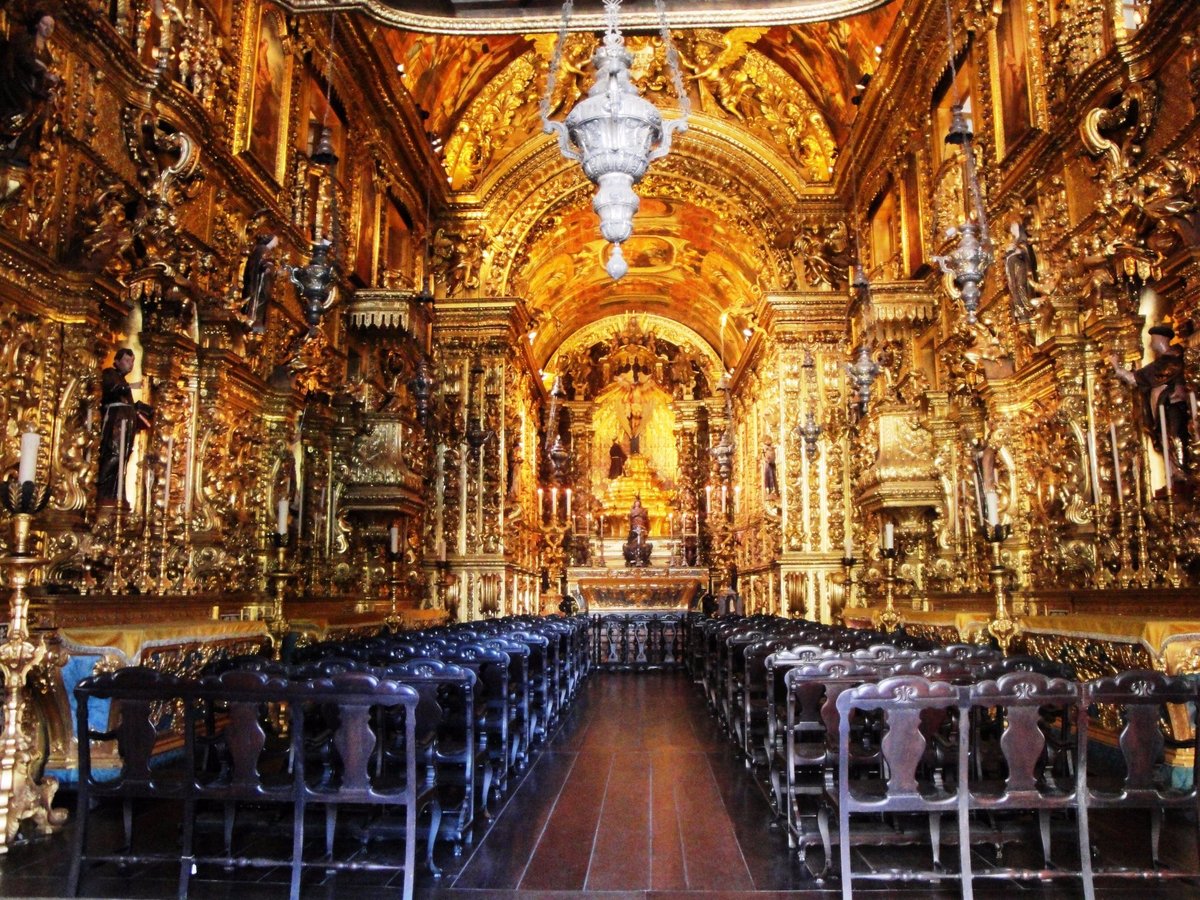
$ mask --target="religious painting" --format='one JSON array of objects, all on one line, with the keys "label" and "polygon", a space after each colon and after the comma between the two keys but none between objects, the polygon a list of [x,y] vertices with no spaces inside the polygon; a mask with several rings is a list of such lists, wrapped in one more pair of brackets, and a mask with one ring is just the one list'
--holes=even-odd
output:
[{"label": "religious painting", "polygon": [[416,280],[411,257],[412,251],[412,230],[410,222],[403,207],[395,200],[389,197],[385,207],[384,224],[385,233],[381,242],[382,256],[380,266],[384,285],[389,288],[409,287],[415,285]]},{"label": "religious painting", "polygon": [[871,205],[869,225],[872,270],[874,274],[881,275],[887,280],[893,280],[899,276],[898,267],[901,247],[899,213],[894,182],[890,175],[875,202]]},{"label": "religious painting", "polygon": [[997,117],[1000,121],[998,149],[1002,159],[1033,127],[1028,61],[1027,23],[1022,0],[1006,0],[998,18],[995,31],[994,84],[997,107]]},{"label": "religious painting", "polygon": [[282,182],[286,153],[283,137],[286,133],[286,119],[291,63],[285,20],[276,7],[263,7],[260,13],[251,53],[253,61],[246,98],[245,134],[242,147],[278,184]]},{"label": "religious painting", "polygon": [[361,177],[358,238],[355,262],[355,276],[361,284],[368,287],[373,285],[378,213],[377,194],[373,164],[369,164],[364,169]]},{"label": "religious painting", "polygon": [[911,153],[904,173],[902,195],[903,242],[905,257],[905,273],[908,278],[917,277],[927,264],[924,253],[921,208],[921,194],[919,184],[919,161],[916,154]]}]

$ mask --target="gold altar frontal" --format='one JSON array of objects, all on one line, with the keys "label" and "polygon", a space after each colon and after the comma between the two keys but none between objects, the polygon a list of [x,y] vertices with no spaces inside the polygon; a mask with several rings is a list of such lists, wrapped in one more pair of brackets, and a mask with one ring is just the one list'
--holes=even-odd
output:
[{"label": "gold altar frontal", "polygon": [[610,573],[602,575],[578,577],[577,583],[586,603],[586,610],[593,613],[606,612],[638,613],[643,612],[686,612],[701,588],[701,570],[671,570],[644,570],[617,575]]}]

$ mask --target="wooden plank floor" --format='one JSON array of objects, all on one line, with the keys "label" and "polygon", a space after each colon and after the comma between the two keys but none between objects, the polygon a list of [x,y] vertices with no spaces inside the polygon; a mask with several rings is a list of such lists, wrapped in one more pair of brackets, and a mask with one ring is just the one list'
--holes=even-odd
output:
[{"label": "wooden plank floor", "polygon": [[[459,857],[439,846],[437,858],[445,873],[438,881],[420,869],[417,895],[430,900],[565,900],[592,896],[605,900],[723,900],[738,897],[766,900],[841,897],[838,881],[815,885],[788,851],[785,834],[774,828],[763,790],[737,758],[708,713],[698,690],[683,675],[658,673],[626,674],[596,673],[584,687],[574,707],[553,736]],[[0,860],[0,897],[55,897],[63,895],[70,826],[66,835],[20,844]],[[193,898],[282,898],[287,896],[287,870],[227,873],[205,866],[192,881]],[[109,866],[86,876],[85,896],[135,898],[174,897],[175,872],[159,869],[121,875]],[[385,875],[325,875],[315,870],[306,877],[303,897],[363,900],[400,897],[397,878]],[[1081,897],[1077,883],[975,882],[978,897]],[[1098,890],[1103,898],[1200,897],[1197,885],[1109,884]],[[855,895],[958,896],[957,886],[894,885],[857,881]],[[1195,827],[1177,818],[1163,836],[1168,858],[1194,860]],[[873,866],[904,867],[910,848],[856,854],[856,870]],[[175,840],[178,820],[165,808],[138,816],[166,841]],[[101,809],[96,832],[119,833],[119,810]],[[1147,839],[1147,822],[1106,827],[1128,828],[1138,844]]]}]

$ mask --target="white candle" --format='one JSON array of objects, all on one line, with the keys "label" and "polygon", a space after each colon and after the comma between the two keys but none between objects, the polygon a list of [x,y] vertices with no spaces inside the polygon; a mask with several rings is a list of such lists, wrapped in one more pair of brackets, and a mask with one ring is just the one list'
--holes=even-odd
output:
[{"label": "white candle", "polygon": [[566,495],[566,516],[569,521],[571,517],[572,501],[572,489],[568,488],[565,493]]},{"label": "white candle", "polygon": [[1194,424],[1196,422],[1198,415],[1198,408],[1197,399],[1195,391],[1189,390],[1188,394],[1190,413]]},{"label": "white candle", "polygon": [[390,551],[393,555],[397,555],[399,551],[399,530],[397,526],[394,525],[389,528]]},{"label": "white candle", "polygon": [[740,509],[740,499],[741,485],[734,486],[734,511],[735,515],[739,513]]},{"label": "white candle", "polygon": [[22,434],[20,441],[20,451],[18,473],[18,479],[19,483],[33,482],[36,477],[37,456],[40,443],[40,434],[31,431]]},{"label": "white candle", "polygon": [[1110,422],[1110,427],[1109,432],[1114,471],[1116,497],[1119,503],[1123,495],[1122,484],[1121,466],[1119,455],[1117,434],[1115,422]]},{"label": "white candle", "polygon": [[184,500],[184,517],[190,521],[193,501],[193,474],[195,467],[194,462],[195,434],[189,434],[185,457]]},{"label": "white candle", "polygon": [[1092,497],[1094,503],[1098,503],[1100,493],[1099,488],[1097,444],[1093,419],[1089,416],[1088,422],[1087,445],[1089,460]]},{"label": "white candle", "polygon": [[1166,417],[1166,405],[1159,405],[1159,414],[1163,461],[1164,463],[1167,495],[1170,496],[1172,489],[1172,480],[1171,447]]},{"label": "white candle", "polygon": [[163,506],[163,510],[164,522],[169,511],[169,504],[172,475],[173,451],[173,445],[174,437],[171,435],[167,437],[166,446],[166,460],[163,495],[164,499]]},{"label": "white candle", "polygon": [[117,472],[117,480],[116,501],[123,504],[124,500],[125,484],[125,457],[127,420],[123,419],[119,424]]},{"label": "white candle", "polygon": [[277,501],[277,533],[285,536],[288,532],[288,510],[289,502],[287,498],[282,498]]},{"label": "white candle", "polygon": [[844,539],[843,554],[843,558],[848,559],[853,558],[854,549],[853,538],[849,530],[847,530]]},{"label": "white candle", "polygon": [[723,514],[727,513],[728,486],[722,483],[721,498],[721,513]]},{"label": "white candle", "polygon": [[883,550],[894,550],[894,523],[889,521],[884,523],[883,530]]},{"label": "white candle", "polygon": [[994,491],[988,491],[986,495],[986,511],[987,523],[990,527],[994,527],[999,524],[998,513],[998,494]]},{"label": "white candle", "polygon": [[553,487],[551,491],[551,518],[555,520],[557,519],[558,502],[558,491],[557,487]]},{"label": "white candle", "polygon": [[712,493],[713,489],[712,485],[707,485],[705,488],[706,500],[705,509],[706,513],[711,514],[712,498]]},{"label": "white candle", "polygon": [[543,518],[545,514],[544,493],[544,489],[539,487],[537,490],[538,506],[538,511],[539,519]]}]

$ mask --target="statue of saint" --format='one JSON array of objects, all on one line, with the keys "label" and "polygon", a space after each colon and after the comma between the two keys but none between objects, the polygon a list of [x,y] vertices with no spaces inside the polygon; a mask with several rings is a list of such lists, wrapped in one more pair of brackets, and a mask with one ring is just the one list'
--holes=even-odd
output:
[{"label": "statue of saint", "polygon": [[763,463],[763,484],[764,492],[769,496],[777,496],[779,492],[777,478],[777,459],[775,446],[768,438],[762,449]]},{"label": "statue of saint", "polygon": [[[1115,353],[1110,360],[1116,376],[1125,383],[1137,389],[1140,395],[1140,414],[1143,427],[1149,435],[1156,450],[1180,460],[1184,471],[1190,473],[1192,468],[1192,457],[1189,427],[1190,414],[1188,388],[1184,370],[1184,356],[1182,346],[1172,343],[1175,336],[1174,328],[1168,324],[1160,324],[1149,329],[1151,349],[1156,358],[1146,365],[1132,371],[1123,367]],[[1165,417],[1169,442],[1179,441],[1182,453],[1177,458],[1171,447],[1163,448],[1161,420]]]},{"label": "statue of saint", "polygon": [[630,525],[629,538],[634,541],[639,534],[644,538],[649,536],[650,528],[649,512],[643,507],[639,494],[635,499],[629,513]]},{"label": "statue of saint", "polygon": [[49,50],[48,41],[55,27],[54,17],[43,9],[35,8],[27,18],[24,29],[13,36],[0,50],[0,154],[11,166],[28,167],[31,152],[38,148],[52,92],[61,80],[52,70],[53,60]]},{"label": "statue of saint", "polygon": [[1038,302],[1036,298],[1041,289],[1037,279],[1036,258],[1023,223],[1019,221],[1011,225],[1011,240],[1005,251],[1004,262],[1013,318],[1019,324],[1028,324],[1033,318]]},{"label": "statue of saint", "polygon": [[133,351],[126,347],[117,350],[112,366],[103,370],[101,402],[102,423],[98,475],[98,497],[100,504],[106,505],[124,502],[123,485],[118,484],[120,472],[125,469],[122,460],[127,461],[137,432],[150,427],[154,409],[143,403],[134,403],[131,389],[141,388],[142,382],[128,383],[125,376],[132,370],[135,361]]},{"label": "statue of saint", "polygon": [[266,233],[258,236],[243,270],[240,314],[244,324],[252,334],[261,335],[265,333],[267,311],[271,296],[271,288],[276,268],[273,254],[279,243],[277,235]]},{"label": "statue of saint", "polygon": [[620,443],[614,438],[610,451],[610,459],[609,478],[614,479],[622,476],[627,456]]}]

